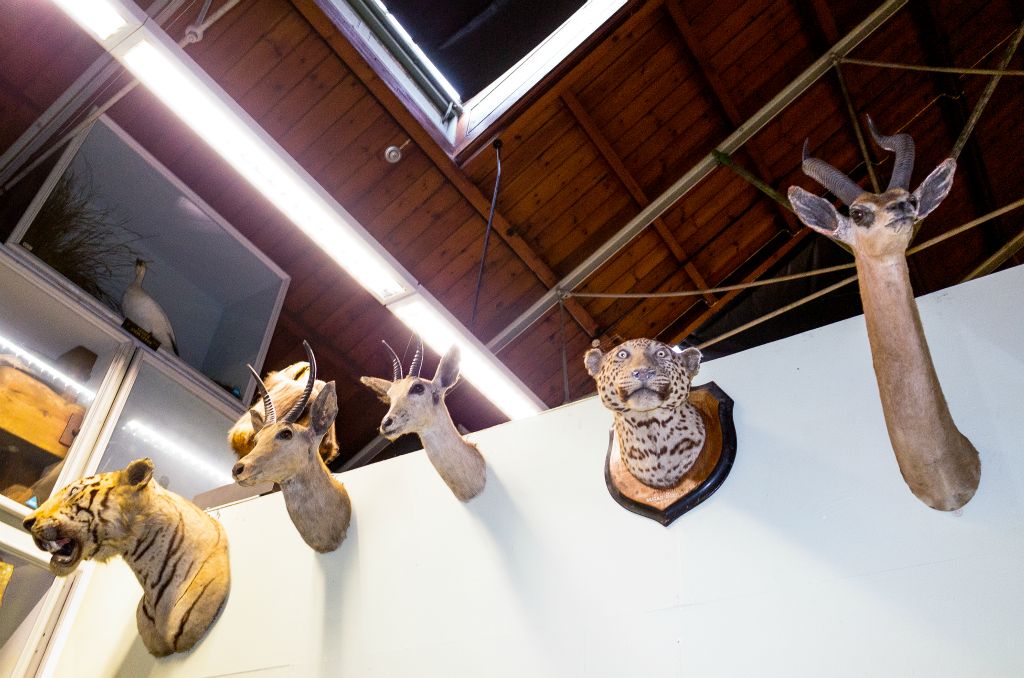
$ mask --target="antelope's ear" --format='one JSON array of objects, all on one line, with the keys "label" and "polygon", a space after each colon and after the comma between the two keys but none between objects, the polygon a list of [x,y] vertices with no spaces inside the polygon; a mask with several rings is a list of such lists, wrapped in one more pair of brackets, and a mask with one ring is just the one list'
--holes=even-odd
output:
[{"label": "antelope's ear", "polygon": [[121,473],[121,480],[122,484],[128,485],[140,490],[152,478],[153,468],[153,461],[149,458],[143,458],[131,462]]},{"label": "antelope's ear", "polygon": [[393,382],[375,377],[362,376],[359,381],[369,388],[385,403],[390,404],[390,399],[388,395],[388,391]]},{"label": "antelope's ear", "polygon": [[813,230],[835,240],[849,244],[849,225],[837,212],[830,202],[799,187],[793,185],[788,192],[789,201],[801,222]]},{"label": "antelope's ear", "polygon": [[596,377],[600,370],[603,354],[601,350],[597,348],[592,348],[585,353],[584,360],[585,366],[588,372],[592,377]]},{"label": "antelope's ear", "polygon": [[458,381],[460,373],[460,352],[457,345],[453,345],[445,354],[441,359],[433,380],[443,390],[448,390]]},{"label": "antelope's ear", "polygon": [[263,413],[255,407],[252,407],[249,411],[253,433],[254,436],[258,432],[265,426],[265,418]]},{"label": "antelope's ear", "polygon": [[692,379],[698,373],[702,356],[700,350],[694,347],[690,347],[685,349],[682,353],[678,354],[677,359],[682,366],[687,376]]},{"label": "antelope's ear", "polygon": [[310,407],[310,414],[309,427],[312,431],[315,439],[321,439],[333,423],[338,413],[338,408],[335,381],[330,381],[322,388]]},{"label": "antelope's ear", "polygon": [[948,194],[951,189],[956,166],[956,161],[952,158],[948,158],[929,174],[922,183],[913,193],[918,202],[918,211],[917,220],[924,218],[935,209]]}]

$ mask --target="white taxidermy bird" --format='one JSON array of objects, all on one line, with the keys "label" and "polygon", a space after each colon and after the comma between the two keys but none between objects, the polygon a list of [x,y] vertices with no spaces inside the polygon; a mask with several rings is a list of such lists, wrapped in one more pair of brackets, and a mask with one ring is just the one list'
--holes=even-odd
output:
[{"label": "white taxidermy bird", "polygon": [[175,341],[173,329],[167,316],[161,307],[142,287],[142,282],[146,272],[147,262],[141,259],[137,259],[135,264],[136,274],[134,281],[127,288],[122,299],[122,308],[125,316],[147,331],[161,344],[170,347],[176,355],[180,355]]}]

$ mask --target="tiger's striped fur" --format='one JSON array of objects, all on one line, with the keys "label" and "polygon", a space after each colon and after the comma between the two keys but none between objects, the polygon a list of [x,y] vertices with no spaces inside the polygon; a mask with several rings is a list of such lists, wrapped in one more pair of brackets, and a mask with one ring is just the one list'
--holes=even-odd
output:
[{"label": "tiger's striped fur", "polygon": [[59,576],[71,574],[82,560],[94,559],[102,562],[120,554],[129,565],[144,590],[137,608],[137,628],[148,651],[156,657],[191,649],[215,621],[226,600],[230,585],[227,535],[220,523],[180,496],[161,487],[152,477],[153,464],[149,458],[132,461],[125,469],[91,476],[74,482],[54,494],[23,522],[39,548],[51,553],[50,569]]}]

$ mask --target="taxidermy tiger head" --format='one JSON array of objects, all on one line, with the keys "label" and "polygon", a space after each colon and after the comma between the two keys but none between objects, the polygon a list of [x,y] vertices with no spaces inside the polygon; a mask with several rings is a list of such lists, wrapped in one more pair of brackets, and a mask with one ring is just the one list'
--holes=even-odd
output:
[{"label": "taxidermy tiger head", "polygon": [[55,493],[37,509],[26,517],[23,524],[32,536],[37,548],[51,553],[50,568],[57,576],[65,576],[73,572],[82,560],[93,559],[104,561],[123,552],[130,535],[130,521],[147,503],[151,492],[153,464],[149,458],[132,461],[125,469],[95,475],[75,481]]},{"label": "taxidermy tiger head", "polygon": [[659,408],[678,409],[687,401],[692,378],[698,373],[701,357],[700,351],[694,347],[678,352],[666,344],[650,339],[634,339],[621,343],[606,355],[598,348],[590,349],[585,355],[584,362],[589,374],[595,379],[600,397],[606,408],[616,412],[653,410]]}]

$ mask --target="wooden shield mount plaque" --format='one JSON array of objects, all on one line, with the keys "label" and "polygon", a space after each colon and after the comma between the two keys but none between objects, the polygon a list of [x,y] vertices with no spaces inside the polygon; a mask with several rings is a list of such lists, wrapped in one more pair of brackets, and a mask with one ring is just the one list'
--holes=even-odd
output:
[{"label": "wooden shield mount plaque", "polygon": [[627,510],[652,519],[666,526],[713,494],[724,482],[732,467],[736,451],[736,435],[733,417],[733,400],[713,382],[692,388],[689,401],[701,412],[706,428],[706,440],[697,461],[675,486],[668,488],[655,488],[640,482],[626,468],[622,462],[613,427],[610,432],[605,472],[606,485],[612,497]]}]

